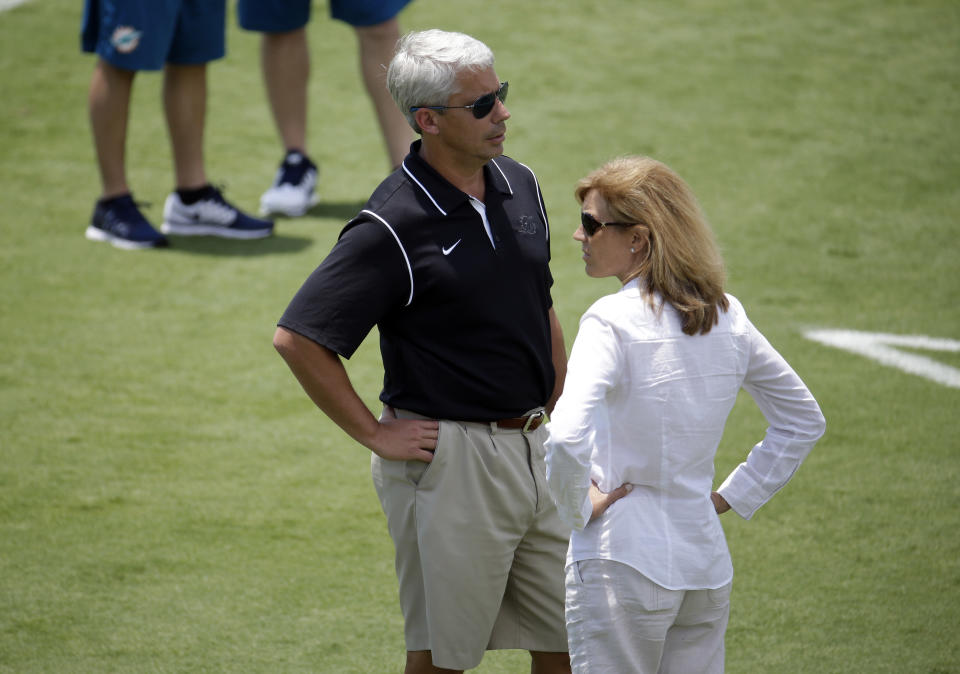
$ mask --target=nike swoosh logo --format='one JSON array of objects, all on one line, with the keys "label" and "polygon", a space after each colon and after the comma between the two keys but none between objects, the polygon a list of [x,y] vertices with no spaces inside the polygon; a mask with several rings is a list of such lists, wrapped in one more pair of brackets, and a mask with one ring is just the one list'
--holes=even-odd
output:
[{"label": "nike swoosh logo", "polygon": [[444,256],[449,255],[459,244],[462,240],[462,238],[449,247],[442,247],[442,252]]}]

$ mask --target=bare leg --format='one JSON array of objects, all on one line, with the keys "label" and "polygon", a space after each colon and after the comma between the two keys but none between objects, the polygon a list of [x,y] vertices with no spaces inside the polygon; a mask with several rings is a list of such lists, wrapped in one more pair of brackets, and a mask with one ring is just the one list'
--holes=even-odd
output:
[{"label": "bare leg", "polygon": [[174,163],[175,184],[178,189],[195,189],[207,184],[204,166],[203,145],[206,104],[206,65],[182,65],[168,64],[165,69],[163,96],[164,106],[170,138]]},{"label": "bare leg", "polygon": [[460,674],[464,670],[457,670],[443,669],[435,667],[432,662],[432,655],[431,651],[407,651],[407,659],[404,674]]},{"label": "bare leg", "polygon": [[261,40],[261,65],[267,93],[276,127],[286,150],[296,149],[306,154],[307,107],[307,88],[310,70],[310,58],[306,31],[306,27],[283,33],[264,33]]},{"label": "bare leg", "polygon": [[365,86],[373,104],[387,151],[391,167],[399,166],[409,149],[413,136],[413,131],[391,97],[385,85],[386,66],[392,58],[396,44],[400,36],[398,21],[394,18],[383,23],[365,27],[356,27],[360,57],[360,66]]},{"label": "bare leg", "polygon": [[103,198],[111,198],[129,192],[125,171],[125,147],[129,114],[129,108],[135,71],[119,69],[102,59],[98,59],[90,83],[88,103],[92,133],[101,177]]},{"label": "bare leg", "polygon": [[543,652],[531,651],[531,674],[570,674],[571,670],[569,656],[567,652]]}]

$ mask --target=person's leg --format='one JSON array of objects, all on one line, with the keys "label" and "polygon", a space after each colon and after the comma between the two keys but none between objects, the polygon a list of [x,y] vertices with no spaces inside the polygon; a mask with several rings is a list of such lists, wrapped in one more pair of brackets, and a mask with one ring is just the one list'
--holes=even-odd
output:
[{"label": "person's leg", "polygon": [[[570,669],[567,633],[565,627],[564,586],[564,570],[570,530],[561,520],[547,489],[545,453],[546,427],[541,427],[531,432],[514,434],[520,444],[516,448],[526,464],[527,490],[534,502],[534,517],[527,520],[523,536],[514,549],[509,581],[502,600],[501,610],[491,635],[489,648],[523,648],[531,653],[531,671],[538,674],[569,673]],[[509,433],[500,430],[501,437]]]},{"label": "person's leg", "polygon": [[165,247],[168,242],[144,217],[132,197],[126,180],[125,161],[125,148],[132,87],[136,71],[117,68],[100,57],[94,69],[89,92],[89,113],[102,186],[102,195],[95,205],[85,236],[88,240],[109,242],[117,248],[133,249]]},{"label": "person's leg", "polygon": [[[374,456],[371,460],[374,481],[397,553],[396,564],[405,629],[405,641],[413,672],[430,657],[431,665],[456,671],[477,667],[490,644],[492,628],[500,613],[514,553],[535,507],[534,498],[530,493],[528,468],[519,433],[496,435],[489,424],[441,421],[438,442],[432,463],[386,461]],[[516,645],[517,638],[500,648],[537,648],[537,643]],[[397,418],[417,418],[417,414],[397,409]],[[560,638],[558,648],[565,646],[565,639]]]},{"label": "person's leg", "polygon": [[319,174],[318,168],[307,154],[307,130],[308,84],[310,73],[310,55],[306,28],[311,14],[311,0],[286,0],[282,4],[265,0],[238,0],[236,7],[238,22],[243,29],[261,33],[260,51],[261,71],[274,125],[286,152],[271,185],[260,198],[260,210],[262,214],[281,214],[291,217],[303,215],[319,201],[315,190]]},{"label": "person's leg", "polygon": [[566,620],[572,668],[575,673],[632,671],[641,674],[658,674],[667,634],[682,604],[684,592],[668,590],[654,583],[629,566],[608,560],[590,559],[570,564],[566,571]]},{"label": "person's leg", "polygon": [[411,128],[390,95],[385,84],[386,67],[391,61],[396,44],[400,36],[398,22],[396,17],[382,23],[370,26],[354,26],[357,36],[361,71],[365,86],[374,107],[389,158],[390,166],[394,168],[400,165],[408,152],[413,136]]},{"label": "person's leg", "polygon": [[[140,70],[158,70],[162,67],[175,16],[163,6],[124,0],[87,0],[84,10],[81,45],[84,52],[98,54],[91,80],[88,97],[88,111],[101,182],[101,198],[97,200],[85,235],[88,240],[109,242],[117,248],[132,249],[164,247],[168,242],[149,222],[140,211],[130,192],[127,180],[125,159],[130,106],[135,75]],[[142,30],[150,25],[151,31]]]},{"label": "person's leg", "polygon": [[238,22],[243,29],[261,33],[260,55],[262,76],[275,127],[286,152],[271,185],[260,198],[260,210],[262,214],[281,214],[291,217],[304,215],[319,200],[315,190],[320,170],[306,153],[307,139],[308,84],[310,73],[310,57],[306,26],[311,18],[311,0],[286,0],[281,3],[268,0],[238,0],[236,5]]},{"label": "person's leg", "polygon": [[89,96],[89,111],[93,138],[102,184],[102,195],[95,205],[85,236],[88,240],[109,242],[117,248],[133,249],[165,247],[168,242],[144,217],[132,197],[126,180],[125,161],[125,146],[132,86],[136,71],[117,68],[101,58],[97,62],[91,81]]},{"label": "person's leg", "polygon": [[169,63],[165,69],[163,94],[164,108],[169,132],[174,165],[175,186],[179,189],[197,189],[207,184],[204,165],[203,146],[207,93],[206,80],[206,64],[195,64],[185,65]]},{"label": "person's leg", "polygon": [[259,32],[261,36],[260,49],[261,71],[269,104],[278,134],[286,151],[295,150],[306,154],[307,100],[307,87],[310,74],[310,58],[306,28],[311,16],[311,0],[286,0],[282,4],[265,0],[237,0],[236,7],[238,23],[245,30]]},{"label": "person's leg", "polygon": [[303,215],[319,201],[315,190],[319,173],[317,166],[307,155],[307,91],[310,68],[310,61],[306,27],[301,27],[290,31],[278,32],[263,32],[261,40],[261,63],[265,86],[276,128],[286,152],[273,184],[261,197],[260,209],[263,214],[278,213],[293,217]]},{"label": "person's leg", "polygon": [[220,190],[209,184],[205,171],[204,148],[207,90],[207,64],[224,56],[226,0],[182,0],[177,18],[176,30],[168,53],[165,69],[163,99],[174,163],[175,190],[168,196],[164,206],[164,221],[160,228],[164,233],[188,236],[214,236],[239,239],[263,238],[272,234],[274,223],[249,216],[225,200]]},{"label": "person's leg", "polygon": [[88,101],[89,115],[102,186],[102,198],[107,199],[129,193],[125,169],[125,150],[129,113],[129,108],[135,71],[117,68],[99,57],[91,79]]},{"label": "person's leg", "polygon": [[660,674],[684,674],[690,672],[699,672],[705,674],[721,674],[724,670],[724,639],[729,617],[731,584],[717,589],[687,591],[674,625],[668,630],[660,670]]},{"label": "person's leg", "polygon": [[292,31],[276,33],[263,33],[261,41],[261,66],[270,107],[278,133],[286,150],[298,150],[306,155],[307,133],[307,90],[310,71],[310,60],[306,29],[302,27]]},{"label": "person's leg", "polygon": [[446,669],[435,667],[432,662],[432,651],[407,651],[406,665],[403,674],[457,674],[462,672],[463,670]]}]

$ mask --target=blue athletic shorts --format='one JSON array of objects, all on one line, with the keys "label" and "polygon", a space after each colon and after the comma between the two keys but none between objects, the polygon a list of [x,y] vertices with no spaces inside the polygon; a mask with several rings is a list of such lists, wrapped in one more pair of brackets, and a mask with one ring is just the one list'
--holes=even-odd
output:
[{"label": "blue athletic shorts", "polygon": [[82,29],[82,51],[95,53],[114,66],[128,70],[161,70],[166,62],[181,65],[203,64],[225,56],[226,0],[85,0]]},{"label": "blue athletic shorts", "polygon": [[[237,12],[239,25],[244,29],[261,32],[287,32],[301,28],[307,24],[310,18],[311,0],[285,0],[281,3],[274,0],[237,0]],[[412,0],[330,0],[329,4],[331,17],[357,27],[372,26],[393,18]]]}]

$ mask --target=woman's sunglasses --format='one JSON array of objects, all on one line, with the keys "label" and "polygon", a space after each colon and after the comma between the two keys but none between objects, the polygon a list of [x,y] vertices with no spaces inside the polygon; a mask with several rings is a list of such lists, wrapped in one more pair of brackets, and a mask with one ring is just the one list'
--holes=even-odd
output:
[{"label": "woman's sunglasses", "polygon": [[638,223],[612,222],[603,223],[599,221],[593,216],[586,212],[581,212],[581,224],[584,231],[588,236],[592,236],[601,228],[607,226],[617,226],[626,227],[634,225]]},{"label": "woman's sunglasses", "polygon": [[491,112],[495,105],[497,99],[504,103],[507,96],[509,84],[508,82],[501,82],[497,91],[486,94],[480,97],[470,105],[460,106],[414,106],[410,108],[411,112],[421,109],[441,110],[456,109],[470,109],[476,119],[481,119],[487,116]]}]

